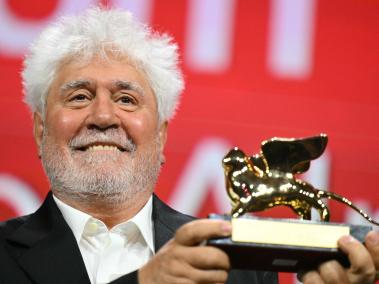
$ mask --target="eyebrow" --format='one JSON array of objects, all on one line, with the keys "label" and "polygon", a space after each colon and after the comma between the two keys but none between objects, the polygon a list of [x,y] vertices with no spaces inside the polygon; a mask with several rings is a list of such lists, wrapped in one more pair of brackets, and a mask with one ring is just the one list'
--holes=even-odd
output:
[{"label": "eyebrow", "polygon": [[[132,82],[124,80],[114,80],[112,84],[121,89],[130,90],[134,91],[143,96],[144,96],[144,91],[142,87],[139,84]],[[91,81],[87,80],[74,80],[66,83],[61,86],[60,89],[61,93],[63,93],[69,90],[77,89],[82,88],[87,88],[91,85]]]},{"label": "eyebrow", "polygon": [[116,80],[112,82],[114,83],[113,84],[119,88],[122,89],[135,91],[141,95],[144,96],[144,91],[142,87],[138,84],[136,83],[123,80]]},{"label": "eyebrow", "polygon": [[81,88],[90,86],[91,84],[92,83],[88,80],[72,80],[74,81],[70,81],[64,84],[60,87],[61,93],[62,93],[68,90]]}]

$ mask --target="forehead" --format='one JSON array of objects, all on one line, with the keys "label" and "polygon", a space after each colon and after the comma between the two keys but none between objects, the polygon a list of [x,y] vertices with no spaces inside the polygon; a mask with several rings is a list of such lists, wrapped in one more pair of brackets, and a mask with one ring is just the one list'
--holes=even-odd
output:
[{"label": "forehead", "polygon": [[146,75],[141,69],[136,67],[134,63],[126,57],[122,58],[106,57],[108,58],[93,57],[95,58],[89,59],[71,58],[63,62],[58,69],[52,84],[52,88],[58,88],[70,82],[81,81],[88,81],[100,86],[109,84],[117,81],[130,82],[132,85],[140,87],[144,93],[153,93]]}]

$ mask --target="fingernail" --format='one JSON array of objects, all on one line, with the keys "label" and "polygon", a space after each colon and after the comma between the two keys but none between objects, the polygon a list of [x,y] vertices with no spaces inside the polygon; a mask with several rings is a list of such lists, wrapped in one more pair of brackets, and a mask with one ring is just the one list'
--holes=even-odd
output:
[{"label": "fingernail", "polygon": [[348,244],[352,242],[356,242],[357,240],[353,237],[350,235],[344,235],[346,236],[342,236],[339,240],[342,244]]},{"label": "fingernail", "polygon": [[375,246],[378,245],[379,245],[379,232],[374,231],[370,231],[372,232],[369,232],[367,236],[365,241],[371,245]]},{"label": "fingernail", "polygon": [[225,236],[226,235],[230,235],[232,231],[232,226],[230,222],[223,222],[222,225],[222,230]]}]

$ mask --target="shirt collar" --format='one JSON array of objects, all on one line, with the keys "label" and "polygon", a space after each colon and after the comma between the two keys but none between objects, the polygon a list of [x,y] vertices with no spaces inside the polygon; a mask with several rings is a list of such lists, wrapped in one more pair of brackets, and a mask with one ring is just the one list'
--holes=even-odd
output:
[{"label": "shirt collar", "polygon": [[93,218],[88,214],[86,213],[76,209],[70,206],[59,199],[53,194],[53,198],[57,206],[61,212],[66,222],[72,231],[74,235],[77,242],[79,243],[86,224],[90,218]]},{"label": "shirt collar", "polygon": [[[95,218],[86,213],[72,207],[65,203],[59,199],[53,194],[53,198],[62,214],[65,220],[72,231],[74,235],[77,242],[79,243],[87,223],[90,219],[94,219],[103,222]],[[129,220],[119,224],[112,228],[111,230],[122,228],[125,223],[131,222],[136,225],[151,251],[154,252],[154,238],[153,233],[152,210],[152,195],[144,206],[134,217]]]},{"label": "shirt collar", "polygon": [[[131,219],[127,222],[133,222],[139,229],[141,233],[147,244],[153,253],[155,251],[154,246],[153,228],[152,213],[152,197],[151,195],[149,199],[143,208]],[[126,223],[126,222],[122,223],[122,224]]]}]

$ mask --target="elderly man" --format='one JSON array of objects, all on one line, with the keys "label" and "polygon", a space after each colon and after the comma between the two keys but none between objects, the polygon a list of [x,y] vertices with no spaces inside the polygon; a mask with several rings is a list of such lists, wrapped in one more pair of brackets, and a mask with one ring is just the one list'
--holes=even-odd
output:
[{"label": "elderly man", "polygon": [[[168,36],[151,32],[149,28],[134,21],[129,13],[118,11],[104,11],[95,7],[81,16],[65,18],[42,33],[26,58],[23,74],[26,101],[33,112],[35,139],[43,165],[51,185],[51,190],[41,208],[34,214],[11,220],[0,225],[0,283],[136,283],[277,283],[276,273],[259,271],[231,271],[228,256],[219,249],[198,245],[208,238],[230,235],[230,224],[224,221],[196,220],[172,210],[152,193],[161,165],[164,161],[163,149],[166,141],[168,120],[173,116],[184,84],[178,65],[177,47]],[[304,282],[321,283],[332,280],[336,283],[373,283],[379,257],[378,234],[370,233],[367,238],[367,247],[348,237],[340,239],[340,248],[348,254],[352,264],[351,268],[345,269],[335,262],[327,262],[317,270],[304,275]]]}]

